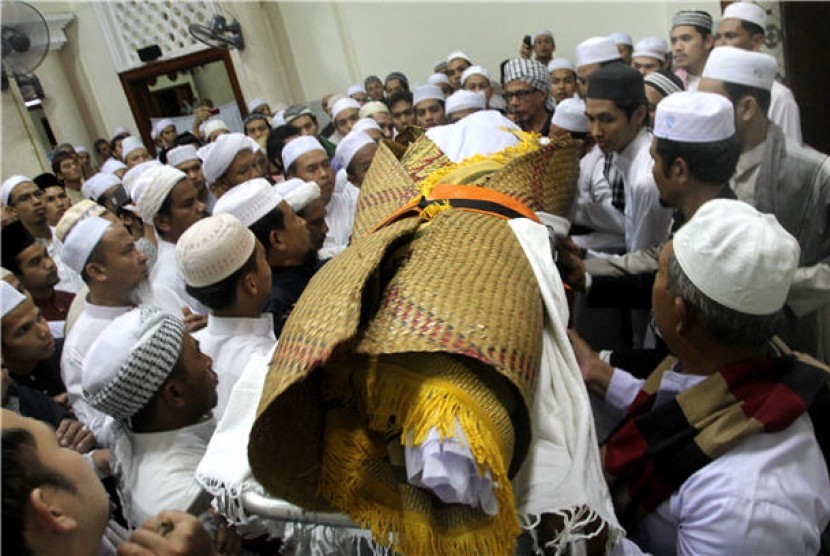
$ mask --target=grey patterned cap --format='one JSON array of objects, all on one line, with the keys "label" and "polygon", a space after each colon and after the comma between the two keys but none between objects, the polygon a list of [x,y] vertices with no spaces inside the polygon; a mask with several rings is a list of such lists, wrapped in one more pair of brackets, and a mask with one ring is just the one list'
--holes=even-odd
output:
[{"label": "grey patterned cap", "polygon": [[146,406],[172,371],[180,355],[184,332],[184,325],[182,321],[154,306],[142,305],[114,320],[92,344],[83,362],[82,381],[84,399],[94,408],[121,421],[128,419]]}]

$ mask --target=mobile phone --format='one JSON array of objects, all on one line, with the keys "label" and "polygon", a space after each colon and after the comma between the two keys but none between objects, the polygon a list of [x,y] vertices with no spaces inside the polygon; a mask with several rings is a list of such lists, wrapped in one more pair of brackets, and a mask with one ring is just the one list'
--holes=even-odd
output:
[{"label": "mobile phone", "polygon": [[529,48],[532,48],[532,39],[530,35],[525,35],[523,39],[523,44]]}]

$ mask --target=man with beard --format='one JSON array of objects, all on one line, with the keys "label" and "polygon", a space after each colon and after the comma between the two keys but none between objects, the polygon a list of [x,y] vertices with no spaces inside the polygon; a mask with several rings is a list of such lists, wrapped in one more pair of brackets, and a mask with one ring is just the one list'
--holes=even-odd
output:
[{"label": "man with beard", "polygon": [[270,183],[263,179],[254,179],[235,188],[217,202],[215,214],[229,213],[234,216],[248,228],[265,248],[268,262],[271,269],[271,294],[263,310],[273,314],[274,332],[278,338],[293,307],[308,282],[322,264],[317,257],[317,252],[312,245],[306,222],[296,214]]},{"label": "man with beard", "polygon": [[447,58],[447,69],[446,74],[450,81],[450,84],[455,91],[461,88],[461,77],[464,71],[473,64],[470,58],[463,51],[454,51],[449,54]]},{"label": "man with beard", "polygon": [[547,104],[550,92],[550,76],[545,66],[534,60],[519,59],[508,60],[504,68],[504,90],[503,97],[507,103],[508,117],[525,131],[536,132],[544,136],[549,134],[552,112],[548,109]]}]

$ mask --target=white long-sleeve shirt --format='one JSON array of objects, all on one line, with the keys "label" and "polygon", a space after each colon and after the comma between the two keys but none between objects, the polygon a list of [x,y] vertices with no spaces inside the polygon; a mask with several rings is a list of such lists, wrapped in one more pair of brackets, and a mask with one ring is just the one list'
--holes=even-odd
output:
[{"label": "white long-sleeve shirt", "polygon": [[115,449],[115,456],[122,463],[122,475],[120,479],[120,489],[122,497],[126,497],[127,519],[132,526],[139,527],[147,519],[164,510],[194,511],[198,513],[207,509],[207,498],[204,507],[193,508],[204,491],[195,479],[195,473],[216,427],[216,421],[211,418],[190,426],[169,431],[150,433],[129,433],[119,436]]},{"label": "white long-sleeve shirt", "polygon": [[[809,417],[804,413],[784,431],[752,435],[693,474],[666,500],[629,532],[629,538],[615,547],[611,554],[682,554],[686,555],[731,554],[814,554],[818,551],[821,533],[830,519],[830,478]],[[614,411],[623,412],[630,406],[644,382],[619,369],[615,369],[603,404]],[[671,400],[680,392],[699,383],[707,377],[669,371],[664,374],[654,406]]]},{"label": "white long-sleeve shirt", "polygon": [[665,232],[671,221],[672,213],[670,209],[660,205],[660,194],[652,174],[653,160],[649,152],[652,140],[651,133],[644,127],[625,149],[615,158],[614,163],[622,174],[625,188],[625,243],[628,251],[644,249],[665,239]]},{"label": "white long-sleeve shirt", "polygon": [[580,160],[580,176],[578,182],[577,196],[571,216],[572,222],[593,229],[592,233],[572,236],[573,241],[581,247],[604,252],[622,252],[625,247],[625,218],[623,213],[612,205],[612,196],[611,189],[603,173],[605,156],[597,145]]},{"label": "white long-sleeve shirt", "polygon": [[83,310],[66,336],[61,358],[61,377],[67,389],[68,398],[76,417],[91,430],[100,446],[109,446],[112,439],[112,418],[89,405],[83,398],[82,375],[83,362],[91,345],[113,320],[131,310],[132,306],[109,307],[91,304],[87,301]]},{"label": "white long-sleeve shirt", "polygon": [[218,317],[209,313],[207,326],[192,335],[199,342],[201,351],[213,359],[213,370],[217,373],[218,379],[217,393],[218,401],[214,414],[217,420],[221,420],[228,402],[232,390],[251,356],[255,354],[263,355],[271,352],[276,344],[272,315],[268,312],[257,318],[238,318]]}]

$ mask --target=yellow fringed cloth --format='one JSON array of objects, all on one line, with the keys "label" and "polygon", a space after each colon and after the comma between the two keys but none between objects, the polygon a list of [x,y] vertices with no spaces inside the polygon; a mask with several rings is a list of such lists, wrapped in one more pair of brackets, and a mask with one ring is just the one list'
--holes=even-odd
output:
[{"label": "yellow fringed cloth", "polygon": [[[426,136],[412,144],[401,162],[382,145],[361,191],[353,244],[323,267],[307,286],[285,327],[272,361],[249,442],[249,460],[255,476],[270,493],[313,511],[342,511],[360,526],[371,530],[375,541],[401,554],[512,554],[520,530],[510,480],[523,462],[530,441],[528,408],[540,363],[543,316],[541,297],[532,269],[506,221],[483,212],[452,207],[453,199],[384,223],[390,213],[451,183],[496,184],[515,201],[520,197],[543,210],[545,189],[570,189],[559,197],[572,196],[577,174],[563,171],[555,182],[531,185],[533,179],[544,178],[550,165],[574,169],[577,151],[568,143],[541,148],[528,136],[513,150],[455,165],[446,160],[432,167],[443,156]],[[407,484],[403,447],[420,445],[434,426],[442,438],[454,435],[456,421],[461,426],[480,474],[491,473],[499,514],[490,517],[480,509],[460,504],[444,504],[430,491]],[[519,180],[499,175],[510,167]]]}]

